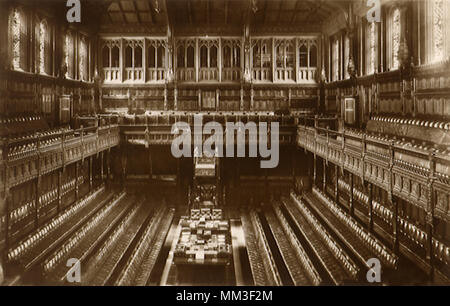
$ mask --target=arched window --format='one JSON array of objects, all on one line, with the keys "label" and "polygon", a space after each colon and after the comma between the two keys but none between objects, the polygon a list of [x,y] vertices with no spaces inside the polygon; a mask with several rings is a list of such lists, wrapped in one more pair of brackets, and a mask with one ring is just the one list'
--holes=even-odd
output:
[{"label": "arched window", "polygon": [[66,34],[65,39],[65,49],[64,47],[65,54],[64,58],[65,64],[67,68],[66,77],[70,78],[74,78],[74,39],[72,33],[70,33],[70,32]]},{"label": "arched window", "polygon": [[133,51],[131,46],[127,46],[125,50],[125,67],[128,68],[132,68],[133,66]]},{"label": "arched window", "polygon": [[377,35],[376,24],[377,23],[373,22],[372,23],[368,23],[366,29],[366,74],[368,75],[373,74],[376,72],[377,62]]},{"label": "arched window", "polygon": [[26,21],[23,12],[18,8],[14,8],[11,13],[9,20],[9,26],[11,53],[12,67],[16,70],[27,70],[27,32]]},{"label": "arched window", "polygon": [[318,53],[317,48],[315,44],[312,44],[310,47],[310,67],[317,67],[317,59]]},{"label": "arched window", "polygon": [[118,46],[114,46],[111,51],[111,64],[113,68],[119,68],[120,66],[120,51]]},{"label": "arched window", "polygon": [[151,45],[148,49],[148,64],[149,68],[155,68],[156,66],[156,50],[155,46]]},{"label": "arched window", "polygon": [[295,54],[293,45],[291,43],[287,43],[285,50],[286,54],[286,67],[289,68],[294,68],[294,66]]},{"label": "arched window", "polygon": [[217,66],[217,47],[213,45],[213,46],[210,47],[210,67],[212,68],[216,68]]},{"label": "arched window", "polygon": [[270,68],[272,64],[272,62],[271,45],[269,48],[268,43],[271,43],[266,40],[264,41],[257,41],[253,47],[253,67],[256,68]]},{"label": "arched window", "polygon": [[137,68],[142,68],[142,47],[138,46],[137,45],[134,49],[134,67]]},{"label": "arched window", "polygon": [[348,70],[349,61],[350,55],[350,41],[348,36],[345,36],[344,43],[344,67],[343,67],[345,79],[348,79],[350,76]]},{"label": "arched window", "polygon": [[50,35],[47,22],[43,20],[38,24],[37,35],[36,35],[38,47],[37,49],[38,51],[38,57],[37,55],[38,63],[39,73],[44,74],[50,74]]},{"label": "arched window", "polygon": [[185,51],[184,46],[180,45],[182,46],[178,46],[177,51],[177,67],[184,68],[185,66]]},{"label": "arched window", "polygon": [[253,67],[258,68],[260,68],[261,64],[261,57],[259,45],[255,45],[253,48]]},{"label": "arched window", "polygon": [[307,67],[308,65],[308,51],[307,46],[303,45],[302,45],[299,50],[299,66],[302,67]]},{"label": "arched window", "polygon": [[433,18],[432,22],[432,26],[433,56],[433,62],[437,62],[443,60],[445,51],[444,50],[444,9],[444,0],[433,0],[433,9],[432,14]]},{"label": "arched window", "polygon": [[187,51],[187,67],[189,68],[193,68],[195,66],[194,63],[194,47],[192,46],[188,46]]},{"label": "arched window", "polygon": [[104,46],[102,50],[102,62],[103,68],[109,68],[110,66],[110,48],[108,46]]},{"label": "arched window", "polygon": [[88,47],[85,38],[81,38],[83,39],[80,39],[80,44],[79,49],[80,47],[79,56],[79,79],[84,81],[88,81]]},{"label": "arched window", "polygon": [[240,67],[240,56],[241,50],[239,46],[234,46],[233,49],[233,67]]},{"label": "arched window", "polygon": [[223,46],[222,51],[222,64],[224,68],[239,67],[240,67],[240,51],[239,42],[233,41],[228,41],[226,45]]},{"label": "arched window", "polygon": [[339,58],[340,60],[339,47],[339,39],[335,39],[333,43],[332,57],[333,77],[333,81],[337,81],[340,79],[339,74],[340,76]]},{"label": "arched window", "polygon": [[269,68],[270,66],[271,68],[271,60],[272,54],[273,53],[269,52],[269,48],[268,48],[267,44],[263,44],[262,47],[262,61],[263,67]]},{"label": "arched window", "polygon": [[391,19],[391,32],[390,39],[391,37],[390,44],[391,44],[390,48],[390,52],[391,64],[390,62],[391,69],[398,69],[399,67],[399,54],[401,34],[401,17],[400,10],[399,8],[395,8],[392,12]]},{"label": "arched window", "polygon": [[223,67],[226,68],[230,68],[231,66],[231,47],[227,45],[223,47]]},{"label": "arched window", "polygon": [[157,50],[157,67],[160,68],[165,68],[165,48],[163,46],[159,46]]},{"label": "arched window", "polygon": [[281,44],[277,46],[276,51],[276,64],[277,68],[284,68],[284,56],[285,58],[284,50],[284,46],[285,45]]},{"label": "arched window", "polygon": [[206,46],[202,46],[200,49],[200,66],[203,67],[208,67],[208,48]]}]

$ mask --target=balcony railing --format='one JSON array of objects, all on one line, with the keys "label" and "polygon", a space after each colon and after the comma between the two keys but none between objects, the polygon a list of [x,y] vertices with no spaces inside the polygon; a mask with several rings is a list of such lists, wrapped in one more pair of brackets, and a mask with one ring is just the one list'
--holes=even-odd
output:
[{"label": "balcony railing", "polygon": [[254,81],[262,81],[266,82],[268,81],[272,81],[272,69],[270,68],[253,68],[252,73],[252,77]]},{"label": "balcony railing", "polygon": [[222,81],[229,82],[236,81],[240,81],[241,77],[241,69],[239,68],[223,68],[222,71]]},{"label": "balcony railing", "polygon": [[316,82],[316,78],[317,68],[312,68],[300,67],[298,71],[297,82]]},{"label": "balcony railing", "polygon": [[177,71],[177,80],[183,82],[195,82],[196,80],[196,75],[195,68],[178,68]]},{"label": "balcony railing", "polygon": [[117,82],[121,80],[121,75],[120,68],[116,67],[118,68],[103,68],[103,76],[105,81],[108,82]]},{"label": "balcony railing", "polygon": [[199,73],[199,80],[202,81],[218,81],[219,69],[217,68],[200,68]]},{"label": "balcony railing", "polygon": [[143,68],[125,68],[126,77],[125,80],[128,81],[144,81],[144,73]]},{"label": "balcony railing", "polygon": [[295,79],[295,75],[294,68],[277,68],[276,71],[276,80],[279,81],[294,81]]},{"label": "balcony railing", "polygon": [[165,81],[166,74],[164,68],[149,68],[147,71],[147,75],[148,81],[153,82],[158,82]]}]

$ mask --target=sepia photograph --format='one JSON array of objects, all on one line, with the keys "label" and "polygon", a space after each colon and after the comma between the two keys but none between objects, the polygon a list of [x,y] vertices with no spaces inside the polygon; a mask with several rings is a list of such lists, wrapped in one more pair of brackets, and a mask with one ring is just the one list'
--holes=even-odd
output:
[{"label": "sepia photograph", "polygon": [[169,300],[207,304],[243,301],[275,301],[283,295],[276,287],[333,287],[450,286],[450,0],[0,0],[0,287],[60,287],[111,286],[171,288]]}]

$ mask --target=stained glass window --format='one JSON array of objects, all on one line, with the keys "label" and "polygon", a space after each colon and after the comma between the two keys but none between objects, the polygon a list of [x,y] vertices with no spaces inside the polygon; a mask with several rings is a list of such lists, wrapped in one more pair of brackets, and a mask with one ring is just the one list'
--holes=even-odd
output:
[{"label": "stained glass window", "polygon": [[349,61],[350,53],[350,41],[348,36],[346,36],[344,42],[344,69],[345,79],[348,79],[350,76],[348,70]]},{"label": "stained glass window", "polygon": [[49,43],[49,39],[48,36],[49,36],[47,24],[45,21],[41,21],[39,24],[38,51],[39,53],[39,72],[42,73],[49,73],[48,64]]},{"label": "stained glass window", "polygon": [[64,58],[66,67],[67,67],[66,77],[70,78],[74,78],[74,42],[73,37],[71,33],[67,33],[65,37],[65,54]]},{"label": "stained glass window", "polygon": [[377,51],[376,47],[377,39],[376,23],[374,21],[373,23],[369,23],[367,27],[367,32],[366,53],[366,74],[370,75],[376,72],[376,59]]},{"label": "stained glass window", "polygon": [[433,57],[434,61],[438,61],[443,60],[444,56],[444,27],[443,22],[444,0],[434,0],[433,11],[433,42],[434,52]]},{"label": "stained glass window", "polygon": [[335,81],[339,80],[339,41],[340,40],[336,39],[333,44],[333,50],[332,54],[333,58],[333,80]]},{"label": "stained glass window", "polygon": [[81,40],[80,43],[79,62],[79,79],[82,80],[87,81],[88,79],[88,69],[87,71],[88,63],[88,57],[87,44],[85,40]]},{"label": "stained glass window", "polygon": [[391,48],[391,53],[392,51],[391,57],[392,61],[391,66],[392,69],[397,69],[399,66],[399,56],[400,43],[401,29],[400,10],[397,8],[393,11],[392,15],[392,19]]},{"label": "stained glass window", "polygon": [[14,69],[19,70],[17,69],[25,70],[26,64],[26,55],[27,35],[25,22],[23,14],[17,7],[12,12],[10,19],[10,27],[11,47],[12,65]]}]

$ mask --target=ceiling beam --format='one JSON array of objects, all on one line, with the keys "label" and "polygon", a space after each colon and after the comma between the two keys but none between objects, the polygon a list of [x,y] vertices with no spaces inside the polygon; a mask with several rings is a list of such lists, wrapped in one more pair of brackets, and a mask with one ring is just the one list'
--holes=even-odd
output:
[{"label": "ceiling beam", "polygon": [[169,10],[167,5],[167,1],[169,0],[159,0],[162,2],[161,6],[163,7],[161,8],[164,13],[164,17],[166,24],[168,28],[172,29],[171,24],[172,26],[173,21],[171,15],[169,15]]},{"label": "ceiling beam", "polygon": [[263,23],[266,23],[267,16],[267,12],[268,0],[265,0],[263,15]]},{"label": "ceiling beam", "polygon": [[225,2],[225,24],[228,24],[228,18],[229,6],[229,2],[228,0],[224,0]]},{"label": "ceiling beam", "polygon": [[301,0],[296,0],[295,9],[294,9],[295,11],[292,16],[291,20],[291,24],[293,24],[295,21],[297,17],[298,13],[298,8],[300,1]]},{"label": "ceiling beam", "polygon": [[151,23],[154,24],[156,23],[155,18],[155,14],[154,16],[155,12],[154,7],[152,3],[152,0],[149,0],[148,2],[150,10],[149,15],[150,15]]},{"label": "ceiling beam", "polygon": [[189,0],[187,0],[188,11],[189,23],[191,24],[193,23],[192,18],[193,20],[192,12],[192,8],[191,1]]},{"label": "ceiling beam", "polygon": [[122,18],[123,16],[124,23],[128,23],[128,22],[125,15],[122,5],[120,1],[118,1],[118,5],[121,13],[122,13]]},{"label": "ceiling beam", "polygon": [[209,0],[205,0],[206,2],[206,14],[207,24],[210,24],[210,4]]},{"label": "ceiling beam", "polygon": [[280,22],[280,19],[282,11],[282,7],[283,1],[279,1],[278,14],[277,18],[277,22]]},{"label": "ceiling beam", "polygon": [[141,23],[141,20],[137,6],[134,0],[132,1],[131,1],[135,11],[137,17],[138,23]]}]

